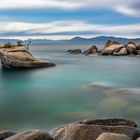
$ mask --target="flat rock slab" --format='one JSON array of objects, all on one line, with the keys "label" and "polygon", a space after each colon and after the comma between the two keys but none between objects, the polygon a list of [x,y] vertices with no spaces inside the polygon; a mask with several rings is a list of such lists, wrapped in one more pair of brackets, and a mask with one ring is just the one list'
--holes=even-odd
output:
[{"label": "flat rock slab", "polygon": [[53,139],[49,133],[44,131],[36,130],[31,130],[33,131],[29,131],[17,134],[6,139],[4,140],[53,140]]},{"label": "flat rock slab", "polygon": [[82,121],[76,123],[91,125],[104,125],[109,126],[107,125],[111,126],[115,126],[122,125],[126,126],[137,127],[137,125],[134,121],[125,119],[117,118],[105,118],[101,119],[89,119]]},{"label": "flat rock slab", "polygon": [[15,135],[15,132],[7,130],[5,131],[1,131],[0,134],[0,140],[3,140],[11,136]]}]

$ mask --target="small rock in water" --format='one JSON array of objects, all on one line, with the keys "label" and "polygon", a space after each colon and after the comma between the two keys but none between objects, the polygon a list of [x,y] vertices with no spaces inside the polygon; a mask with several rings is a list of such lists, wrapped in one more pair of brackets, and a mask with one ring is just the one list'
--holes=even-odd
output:
[{"label": "small rock in water", "polygon": [[44,131],[36,130],[31,130],[33,131],[29,131],[17,134],[6,139],[7,140],[53,140],[53,139],[49,133]]},{"label": "small rock in water", "polygon": [[89,86],[90,88],[101,89],[103,90],[108,89],[112,89],[114,87],[111,87],[111,85],[104,83],[98,83],[94,82],[96,83],[90,83]]},{"label": "small rock in water", "polygon": [[126,135],[113,133],[103,133],[95,140],[132,140]]}]

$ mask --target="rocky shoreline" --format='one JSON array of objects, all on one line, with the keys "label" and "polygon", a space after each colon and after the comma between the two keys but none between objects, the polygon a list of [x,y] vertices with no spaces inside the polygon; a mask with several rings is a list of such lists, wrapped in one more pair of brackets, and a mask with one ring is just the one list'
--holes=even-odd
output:
[{"label": "rocky shoreline", "polygon": [[116,41],[110,40],[108,40],[105,45],[103,49],[101,50],[100,51],[96,45],[94,45],[92,46],[86,50],[82,52],[82,50],[80,49],[75,49],[66,51],[72,54],[83,54],[88,55],[92,54],[103,55],[121,56],[131,55],[130,56],[140,55],[140,43],[128,42],[128,44],[122,44]]},{"label": "rocky shoreline", "polygon": [[59,127],[55,129],[50,132],[39,130],[33,130],[25,131],[27,132],[16,133],[12,131],[4,131],[0,132],[0,140],[140,140],[140,129],[137,128],[137,124],[134,121],[120,118],[106,118],[104,119],[90,119],[73,123],[71,124],[67,124]]}]

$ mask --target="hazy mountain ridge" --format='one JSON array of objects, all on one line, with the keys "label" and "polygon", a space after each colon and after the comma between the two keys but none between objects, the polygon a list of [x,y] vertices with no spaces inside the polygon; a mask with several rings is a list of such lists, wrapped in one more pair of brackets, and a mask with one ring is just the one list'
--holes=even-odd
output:
[{"label": "hazy mountain ridge", "polygon": [[[140,38],[133,38],[135,39],[129,38],[130,39],[126,38],[122,38],[110,36],[99,36],[97,37],[89,38],[75,37],[71,39],[67,40],[57,40],[41,39],[33,39],[31,40],[32,44],[70,44],[68,45],[73,44],[94,44],[98,45],[105,44],[107,40],[111,40],[118,41],[118,42],[126,44],[127,42],[131,41],[136,42],[140,42]],[[19,40],[17,39],[0,39],[0,44],[3,44],[8,42],[15,43]],[[27,40],[22,41],[26,44],[30,41],[28,40]]]}]

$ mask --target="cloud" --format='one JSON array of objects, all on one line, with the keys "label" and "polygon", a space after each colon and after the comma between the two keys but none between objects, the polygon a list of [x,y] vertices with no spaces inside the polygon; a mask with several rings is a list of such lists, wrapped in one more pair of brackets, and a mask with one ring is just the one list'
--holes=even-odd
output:
[{"label": "cloud", "polygon": [[68,0],[67,1],[65,0],[27,0],[29,1],[25,0],[1,0],[0,3],[0,9],[4,10],[5,9],[28,9],[32,8],[30,9],[46,8],[53,8],[68,9],[78,8],[83,6],[83,3],[77,2],[74,3]]},{"label": "cloud", "polygon": [[107,35],[127,37],[133,37],[140,36],[140,24],[136,24],[120,25],[112,25],[94,24],[83,21],[56,21],[52,22],[49,22],[44,24],[40,23],[34,23],[16,22],[1,22],[0,25],[1,32],[0,35],[3,36],[26,36],[27,38],[31,36],[41,36],[43,37],[52,36],[52,38],[56,36],[59,36],[61,39],[61,36],[65,36],[88,35]]},{"label": "cloud", "polygon": [[100,9],[105,8],[109,9],[108,8],[120,13],[127,15],[134,16],[139,16],[140,9],[139,11],[140,1],[138,0],[102,0],[66,0],[1,0],[0,3],[0,10],[13,9],[40,9],[55,8],[67,10],[77,9],[81,8],[85,9],[90,8],[96,8]]}]

